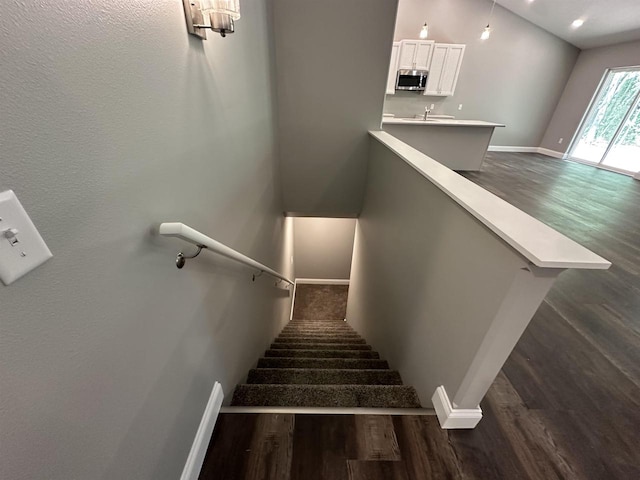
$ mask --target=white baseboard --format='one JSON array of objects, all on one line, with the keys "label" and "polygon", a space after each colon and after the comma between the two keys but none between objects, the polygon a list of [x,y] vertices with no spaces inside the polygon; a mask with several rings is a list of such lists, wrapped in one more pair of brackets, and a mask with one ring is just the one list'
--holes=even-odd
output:
[{"label": "white baseboard", "polygon": [[538,153],[546,155],[552,157],[561,159],[565,157],[565,154],[561,152],[555,151],[541,147],[537,149]]},{"label": "white baseboard", "polygon": [[442,429],[474,429],[482,418],[482,411],[479,406],[472,409],[464,409],[456,408],[452,405],[446,392],[443,386],[439,386],[436,390],[432,398],[433,405],[440,424]]},{"label": "white baseboard", "polygon": [[556,158],[566,158],[564,153],[540,147],[532,147],[510,146],[489,146],[488,149],[489,152],[500,152],[523,153],[538,153],[542,154]]},{"label": "white baseboard", "polygon": [[203,464],[210,440],[222,403],[224,395],[220,383],[215,382],[213,389],[206,407],[185,465],[180,480],[197,480],[199,476]]},{"label": "white baseboard", "polygon": [[538,147],[532,147],[510,146],[492,146],[492,145],[488,147],[488,151],[493,152],[503,152],[524,153],[538,153]]},{"label": "white baseboard", "polygon": [[310,284],[331,285],[349,285],[349,279],[323,279],[301,278],[296,278],[295,281],[296,284]]}]

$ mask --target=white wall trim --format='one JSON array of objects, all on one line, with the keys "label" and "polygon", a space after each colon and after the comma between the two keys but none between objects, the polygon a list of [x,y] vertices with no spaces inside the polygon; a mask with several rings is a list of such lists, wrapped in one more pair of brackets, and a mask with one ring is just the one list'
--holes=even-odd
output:
[{"label": "white wall trim", "polygon": [[491,145],[488,147],[488,151],[493,152],[504,152],[525,153],[538,153],[538,147],[533,147],[511,146],[495,146]]},{"label": "white wall trim", "polygon": [[565,154],[561,152],[555,151],[541,147],[537,149],[538,153],[546,155],[552,157],[561,159],[565,158]]},{"label": "white wall trim", "polygon": [[542,154],[556,158],[566,158],[565,153],[560,152],[540,147],[532,147],[510,146],[489,146],[487,151],[494,152],[500,152],[523,153],[538,153]]},{"label": "white wall trim", "polygon": [[292,321],[293,319],[294,310],[296,294],[297,285],[297,281],[294,281],[293,292],[290,311],[289,321]]},{"label": "white wall trim", "polygon": [[545,148],[539,147],[518,147],[494,145],[489,145],[488,152],[500,152],[523,153],[540,153],[547,156],[557,158],[567,158],[566,154]]},{"label": "white wall trim", "polygon": [[215,382],[214,386],[199,426],[180,479],[183,480],[197,480],[199,476],[213,431],[222,403],[224,395],[220,383]]},{"label": "white wall trim", "polygon": [[330,285],[349,285],[349,279],[322,279],[300,278],[296,278],[295,281],[296,284],[309,284]]},{"label": "white wall trim", "polygon": [[433,405],[440,424],[442,429],[474,429],[482,417],[482,411],[480,406],[472,409],[465,409],[455,408],[450,401],[444,386],[439,386],[436,390],[432,398]]}]

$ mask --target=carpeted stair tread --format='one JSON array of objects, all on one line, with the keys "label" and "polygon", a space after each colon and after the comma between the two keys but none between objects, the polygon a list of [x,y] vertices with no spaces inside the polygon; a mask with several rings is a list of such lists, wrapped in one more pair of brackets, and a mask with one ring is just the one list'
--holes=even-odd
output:
[{"label": "carpeted stair tread", "polygon": [[318,369],[388,369],[389,367],[387,360],[373,359],[349,358],[307,358],[285,357],[263,357],[258,360],[257,368],[295,368]]},{"label": "carpeted stair tread", "polygon": [[313,334],[314,335],[358,335],[357,331],[351,330],[323,329],[297,329],[285,330],[283,329],[280,334],[283,335]]},{"label": "carpeted stair tread", "polygon": [[317,350],[372,350],[371,346],[364,344],[355,344],[333,343],[272,343],[270,347],[272,349],[294,349]]},{"label": "carpeted stair tread", "polygon": [[306,328],[351,328],[350,325],[343,321],[320,321],[310,322],[295,321],[287,323],[286,327],[297,328],[301,327]]},{"label": "carpeted stair tread", "polygon": [[311,328],[315,329],[326,328],[340,329],[353,330],[352,327],[344,322],[340,322],[338,323],[309,323],[305,324],[301,323],[291,323],[287,324],[284,328],[292,328],[290,329],[299,328]]},{"label": "carpeted stair tread", "polygon": [[316,335],[359,335],[356,331],[352,330],[324,329],[308,329],[283,329],[280,334],[283,335],[311,334]]},{"label": "carpeted stair tread", "polygon": [[329,349],[325,350],[297,349],[270,349],[265,352],[265,357],[294,357],[317,358],[354,358],[379,359],[379,355],[377,352],[370,350],[333,350]]},{"label": "carpeted stair tread", "polygon": [[330,336],[337,337],[341,336],[350,337],[361,337],[355,332],[347,332],[325,331],[314,331],[306,330],[304,331],[285,331],[281,332],[279,336]]},{"label": "carpeted stair tread", "polygon": [[386,369],[379,370],[333,369],[278,368],[260,368],[250,370],[247,379],[247,384],[296,384],[321,385],[402,385],[401,377],[397,371]]},{"label": "carpeted stair tread", "polygon": [[236,387],[231,404],[233,406],[257,406],[334,407],[403,408],[421,408],[417,393],[413,387],[400,385],[275,385],[271,384],[261,385],[243,384]]},{"label": "carpeted stair tread", "polygon": [[311,337],[277,337],[274,342],[277,343],[310,343],[317,344],[315,343],[324,344],[330,343],[349,344],[366,344],[365,340],[360,338],[338,337],[333,338],[329,337],[321,337],[317,338]]},{"label": "carpeted stair tread", "polygon": [[304,329],[312,330],[326,330],[343,331],[347,331],[351,332],[355,331],[350,326],[346,325],[289,325],[285,327],[285,329],[296,330],[306,330]]}]

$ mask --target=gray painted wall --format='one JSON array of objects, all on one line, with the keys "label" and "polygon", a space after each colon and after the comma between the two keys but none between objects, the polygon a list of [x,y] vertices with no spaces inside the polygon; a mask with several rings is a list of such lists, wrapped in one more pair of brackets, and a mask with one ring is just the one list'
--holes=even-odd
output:
[{"label": "gray painted wall", "polygon": [[[541,144],[542,147],[565,153],[568,149],[572,138],[576,132],[587,109],[607,68],[640,65],[640,40],[606,47],[585,50],[580,53],[579,57],[549,124]],[[565,140],[561,144],[557,143],[561,137]]]},{"label": "gray painted wall", "polygon": [[452,396],[457,391],[476,354],[487,331],[520,269],[527,266],[527,261],[449,197],[383,145],[372,139],[369,173],[363,210],[357,224],[346,320],[388,360],[392,368],[399,370],[405,383],[415,387],[425,408],[431,404],[431,397],[440,384]]},{"label": "gray painted wall", "polygon": [[304,218],[300,217],[294,219],[294,232],[295,274],[296,278],[343,279],[348,279],[350,275],[356,220],[340,218]]},{"label": "gray painted wall", "polygon": [[[425,105],[435,103],[435,113],[449,114],[461,119],[485,120],[505,124],[506,128],[495,130],[491,145],[538,146],[578,55],[578,49],[496,4],[491,24],[493,31],[490,40],[482,41],[478,38],[487,22],[491,4],[490,0],[400,0],[396,24],[395,40],[416,39],[421,26],[426,20],[429,24],[429,38],[440,43],[456,43],[467,44],[455,95],[451,97],[428,97],[409,92],[386,96],[385,112],[409,116],[424,112]],[[458,104],[463,104],[463,111],[458,111]]]},{"label": "gray painted wall", "polygon": [[293,214],[318,216],[355,217],[360,211],[366,171],[368,130],[379,129],[396,13],[396,0],[274,0],[274,11],[277,72],[280,153],[285,210]]},{"label": "gray painted wall", "polygon": [[251,283],[251,271],[206,253],[178,272],[173,263],[177,250],[189,246],[175,239],[157,239],[150,234],[151,225],[159,221],[182,221],[273,267],[286,268],[291,252],[291,235],[284,250],[285,231],[275,157],[275,125],[269,16],[265,2],[246,1],[235,33],[225,39],[212,35],[205,43],[187,35],[182,3],[178,1],[87,0],[79,2],[3,2],[0,24],[0,190],[14,189],[55,255],[52,260],[9,287],[0,286],[0,477],[4,479],[178,479],[215,380],[221,381],[227,396],[263,351],[288,315],[289,297],[266,277]]}]

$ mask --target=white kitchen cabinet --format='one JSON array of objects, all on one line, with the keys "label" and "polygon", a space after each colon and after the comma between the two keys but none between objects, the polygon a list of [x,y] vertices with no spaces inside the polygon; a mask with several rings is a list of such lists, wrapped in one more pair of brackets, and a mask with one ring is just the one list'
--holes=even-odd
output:
[{"label": "white kitchen cabinet", "polygon": [[398,69],[412,69],[429,70],[430,63],[434,45],[434,41],[414,40],[402,40],[400,43],[400,49],[398,65]]},{"label": "white kitchen cabinet", "polygon": [[425,91],[423,95],[436,96],[450,96],[454,94],[465,50],[465,45],[457,44],[435,44],[432,57]]},{"label": "white kitchen cabinet", "polygon": [[388,78],[387,83],[386,94],[395,94],[395,86],[398,67],[399,55],[401,42],[394,42],[392,48]]}]

